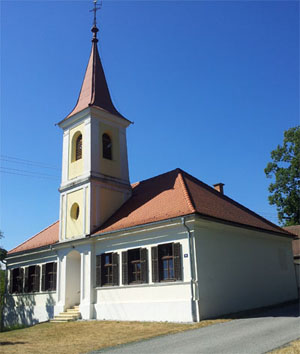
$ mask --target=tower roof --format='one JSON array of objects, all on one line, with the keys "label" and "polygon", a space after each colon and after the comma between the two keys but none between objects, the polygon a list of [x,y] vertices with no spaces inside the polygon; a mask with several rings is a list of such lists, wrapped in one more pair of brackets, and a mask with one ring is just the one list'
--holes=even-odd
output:
[{"label": "tower roof", "polygon": [[94,23],[94,25],[91,30],[93,34],[91,53],[77,102],[74,108],[68,115],[64,120],[68,119],[70,117],[86,108],[91,106],[118,116],[125,119],[121,114],[117,111],[112,102],[107,83],[102,65],[100,58],[98,49],[97,44],[98,41],[97,36],[98,29]]}]

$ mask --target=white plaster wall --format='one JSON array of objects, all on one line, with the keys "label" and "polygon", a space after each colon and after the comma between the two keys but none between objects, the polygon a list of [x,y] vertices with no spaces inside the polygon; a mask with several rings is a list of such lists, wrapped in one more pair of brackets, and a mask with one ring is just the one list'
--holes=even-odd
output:
[{"label": "white plaster wall", "polygon": [[[4,311],[4,326],[10,326],[17,323],[31,325],[40,322],[47,321],[54,317],[54,308],[57,302],[57,291],[50,291],[48,292],[29,293],[17,294],[5,294]],[[56,252],[49,250],[45,250],[43,251],[34,251],[31,253],[26,253],[22,255],[9,255],[7,258],[7,266],[8,272],[14,268],[31,266],[36,264],[42,266],[43,264],[51,262],[58,262]],[[40,289],[41,289],[42,267],[40,273]],[[8,273],[8,280],[7,289],[9,289],[10,277]]]},{"label": "white plaster wall", "polygon": [[177,282],[175,283],[170,283],[151,285],[144,284],[137,286],[132,285],[107,288],[97,288],[95,311],[95,315],[96,319],[107,320],[125,320],[148,321],[193,322],[191,307],[191,303],[190,282]]},{"label": "white plaster wall", "polygon": [[[95,245],[95,255],[105,252],[119,252],[120,286],[108,287],[100,287],[96,288],[95,301],[95,315],[96,319],[151,321],[162,321],[189,322],[193,321],[192,310],[191,287],[191,277],[189,259],[189,254],[187,234],[182,225],[174,227],[159,228],[151,231],[134,233],[130,236],[124,236],[118,239],[98,241]],[[151,247],[160,244],[170,242],[180,242],[182,247],[182,264],[183,280],[175,282],[157,283],[152,283]],[[148,258],[149,284],[129,285],[122,285],[121,272],[122,274],[122,261],[121,252],[130,249],[139,247],[148,248]]]},{"label": "white plaster wall", "polygon": [[200,314],[201,320],[243,310],[271,305],[295,299],[297,295],[296,281],[292,255],[291,240],[286,238],[216,223],[205,221],[199,223],[196,229],[196,245],[199,282],[200,306]]},{"label": "white plaster wall", "polygon": [[30,325],[41,322],[47,321],[54,317],[54,306],[56,305],[57,297],[56,292],[44,292],[42,293],[29,294],[11,295],[7,294],[5,298],[3,315],[4,323],[4,327],[9,326],[16,324],[25,324]]}]

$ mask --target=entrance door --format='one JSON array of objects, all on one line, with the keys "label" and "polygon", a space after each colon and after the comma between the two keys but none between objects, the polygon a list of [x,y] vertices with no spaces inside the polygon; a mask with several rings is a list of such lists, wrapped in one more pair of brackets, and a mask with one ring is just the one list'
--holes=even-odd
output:
[{"label": "entrance door", "polygon": [[80,252],[73,250],[67,255],[66,266],[66,299],[65,304],[66,308],[71,307],[80,303],[80,288],[81,266],[81,261]]}]

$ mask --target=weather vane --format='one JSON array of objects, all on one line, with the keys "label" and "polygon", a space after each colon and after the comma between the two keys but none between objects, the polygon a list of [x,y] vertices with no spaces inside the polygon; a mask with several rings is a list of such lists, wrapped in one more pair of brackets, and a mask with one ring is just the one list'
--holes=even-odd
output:
[{"label": "weather vane", "polygon": [[98,6],[97,4],[98,0],[96,0],[92,1],[94,2],[94,7],[91,11],[90,9],[90,12],[94,12],[94,19],[93,24],[96,28],[96,12],[101,9],[102,5],[102,1],[101,0]]}]

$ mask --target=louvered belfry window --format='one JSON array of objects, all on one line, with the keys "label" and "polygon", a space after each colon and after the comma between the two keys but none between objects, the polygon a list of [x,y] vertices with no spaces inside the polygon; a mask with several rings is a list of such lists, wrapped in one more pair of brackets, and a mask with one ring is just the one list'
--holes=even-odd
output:
[{"label": "louvered belfry window", "polygon": [[75,159],[76,161],[82,158],[82,136],[81,134],[77,137],[76,141],[75,154]]},{"label": "louvered belfry window", "polygon": [[102,137],[102,142],[103,154],[103,158],[107,159],[112,160],[112,142],[110,136],[108,134],[104,133]]},{"label": "louvered belfry window", "polygon": [[181,252],[181,247],[180,243],[168,243],[170,244],[165,244],[154,247],[153,246],[151,250],[152,258],[152,278],[153,282],[170,281],[182,280]]}]

